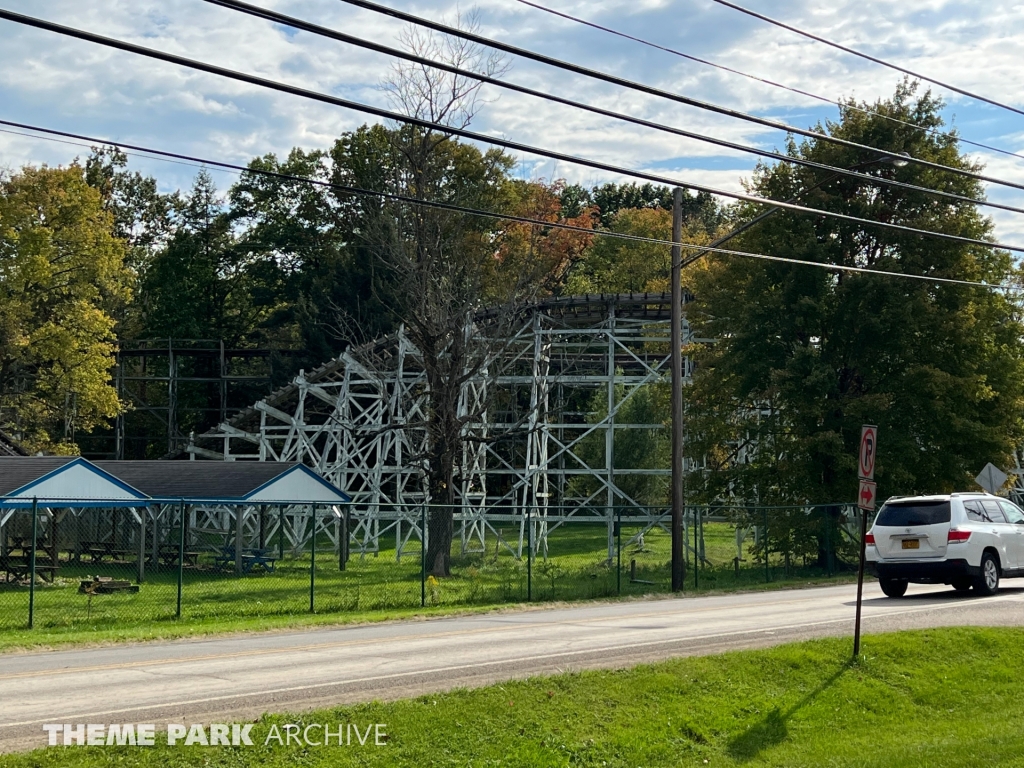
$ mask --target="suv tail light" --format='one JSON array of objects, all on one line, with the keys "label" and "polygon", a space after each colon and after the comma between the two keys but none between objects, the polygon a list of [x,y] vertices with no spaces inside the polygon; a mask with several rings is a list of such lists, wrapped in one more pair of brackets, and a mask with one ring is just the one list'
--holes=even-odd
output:
[{"label": "suv tail light", "polygon": [[875,538],[873,533],[867,533],[865,536],[865,544],[870,545],[875,545]]},{"label": "suv tail light", "polygon": [[950,529],[948,533],[947,540],[948,543],[965,542],[971,537],[971,531],[966,530]]}]

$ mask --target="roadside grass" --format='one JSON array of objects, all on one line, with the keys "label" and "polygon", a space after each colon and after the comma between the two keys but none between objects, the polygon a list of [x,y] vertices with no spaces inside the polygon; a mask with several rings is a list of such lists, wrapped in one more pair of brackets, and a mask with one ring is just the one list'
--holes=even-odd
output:
[{"label": "roadside grass", "polygon": [[[137,594],[85,595],[78,592],[79,581],[97,575],[133,580],[132,566],[63,564],[53,584],[36,583],[34,629],[27,630],[28,587],[0,583],[0,652],[72,644],[168,639],[226,633],[354,623],[482,611],[521,604],[639,597],[670,592],[670,537],[663,530],[648,531],[641,546],[627,543],[639,529],[623,526],[621,555],[607,560],[607,529],[602,525],[575,524],[551,532],[547,557],[537,556],[528,575],[527,563],[496,543],[486,552],[455,557],[452,577],[422,585],[419,550],[409,549],[398,562],[393,541],[376,555],[353,555],[343,572],[331,551],[316,552],[314,611],[310,611],[310,554],[278,560],[274,573],[253,573],[241,576],[214,570],[210,564],[184,570],[181,618],[176,618],[177,568],[150,569]],[[818,568],[782,568],[780,561],[771,563],[769,582],[762,562],[735,567],[736,548],[734,528],[722,522],[704,525],[705,561],[695,579],[691,568],[686,594],[789,587],[817,583],[842,583],[850,574],[829,578]]]},{"label": "roadside grass", "polygon": [[[618,671],[590,671],[420,697],[404,701],[341,707],[294,716],[263,716],[253,728],[254,747],[53,748],[20,755],[0,756],[0,768],[97,768],[101,766],[208,766],[219,768],[242,766],[502,766],[657,767],[682,766],[936,766],[1024,766],[1024,700],[1019,694],[1019,659],[1024,629],[950,628],[865,637],[863,659],[851,664],[849,639],[820,640],[761,650],[682,659]],[[265,746],[267,733],[286,724],[386,724],[387,742],[384,746]]]}]

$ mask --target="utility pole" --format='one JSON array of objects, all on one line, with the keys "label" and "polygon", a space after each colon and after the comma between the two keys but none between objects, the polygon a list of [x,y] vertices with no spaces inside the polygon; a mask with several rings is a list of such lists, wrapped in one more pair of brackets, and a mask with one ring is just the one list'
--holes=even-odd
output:
[{"label": "utility pole", "polygon": [[674,191],[673,202],[673,240],[671,264],[671,404],[672,430],[672,519],[671,523],[672,549],[672,592],[682,591],[685,579],[683,525],[683,517],[685,508],[684,487],[684,449],[682,379],[682,294],[681,277],[682,255],[681,241],[682,237],[682,189],[677,187]]},{"label": "utility pole", "polygon": [[[671,313],[671,352],[672,478],[672,590],[682,591],[685,574],[682,524],[685,507],[684,460],[681,339],[682,303],[681,272],[682,267],[693,263],[720,246],[778,212],[780,208],[771,208],[716,239],[706,246],[695,250],[683,261],[681,254],[682,204],[682,188],[675,188],[673,200],[673,237],[671,279],[672,306]],[[853,165],[849,170],[859,170],[875,164],[885,164],[900,168],[909,162],[904,156],[885,153],[876,158]],[[824,186],[843,174],[833,173],[823,179],[801,190],[784,202],[793,203],[807,193]]]}]

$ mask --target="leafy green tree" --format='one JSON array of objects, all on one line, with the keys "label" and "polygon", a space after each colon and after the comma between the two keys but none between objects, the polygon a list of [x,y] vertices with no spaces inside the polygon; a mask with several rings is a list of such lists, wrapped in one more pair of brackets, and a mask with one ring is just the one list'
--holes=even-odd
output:
[{"label": "leafy green tree", "polygon": [[144,336],[152,338],[166,338],[222,340],[229,346],[255,346],[260,340],[258,330],[268,312],[264,302],[259,302],[259,261],[238,246],[231,219],[210,175],[204,171],[199,174],[191,191],[181,203],[174,230],[165,247],[156,254],[143,276],[140,300],[141,329]]},{"label": "leafy green tree", "polygon": [[[673,210],[673,191],[670,187],[645,183],[607,183],[587,189],[579,185],[568,185],[562,192],[562,204],[567,217],[576,217],[589,207],[596,207],[601,226],[611,229],[616,216],[622,211],[628,209]],[[704,193],[683,195],[683,218],[693,224],[699,224],[705,231],[712,232],[720,225],[722,214],[720,207],[712,196]]]},{"label": "leafy green tree", "polygon": [[131,300],[112,310],[117,323],[116,331],[120,339],[137,338],[141,332],[137,310],[141,305],[136,301],[141,290],[142,277],[158,251],[165,246],[173,230],[176,211],[181,201],[179,193],[161,194],[158,190],[156,179],[127,169],[128,157],[116,147],[99,147],[92,150],[84,165],[85,181],[100,192],[104,209],[112,215],[114,223],[113,233],[126,245],[125,264],[132,276]]},{"label": "leafy green tree", "polygon": [[[621,239],[609,237],[595,237],[589,251],[576,262],[566,283],[565,291],[570,294],[664,292],[670,290],[671,248],[665,244]],[[607,231],[639,237],[663,240],[672,240],[672,213],[662,208],[631,208],[621,210],[612,218]],[[700,223],[689,219],[684,221],[683,243],[704,244],[710,240]]]},{"label": "leafy green tree", "polygon": [[88,432],[120,412],[121,404],[109,379],[114,359],[114,311],[130,299],[131,272],[125,267],[125,243],[116,236],[114,216],[104,209],[102,194],[87,183],[85,171],[79,164],[65,168],[27,167],[0,180],[0,422],[32,449],[69,453],[77,452],[73,442],[75,430]]},{"label": "leafy green tree", "polygon": [[114,222],[114,234],[127,244],[126,265],[141,276],[157,249],[164,244],[172,232],[176,211],[181,201],[179,193],[160,194],[156,178],[127,170],[128,156],[117,147],[99,147],[93,149],[85,163],[84,169],[86,182],[100,192],[104,209],[112,214]]},{"label": "leafy green tree", "polygon": [[[304,350],[304,356],[295,362],[310,367],[336,355],[354,339],[333,321],[338,307],[344,307],[358,317],[358,327],[366,330],[371,338],[391,328],[385,323],[375,322],[372,313],[361,310],[366,303],[373,303],[373,290],[366,279],[368,259],[354,243],[359,221],[345,212],[331,189],[323,186],[249,172],[230,190],[230,218],[241,230],[235,249],[242,253],[253,288],[252,302],[265,314],[260,335],[270,342]],[[335,172],[330,152],[295,149],[283,161],[271,154],[254,160],[248,165],[252,171],[264,171],[328,182]]]},{"label": "leafy green tree", "polygon": [[[637,428],[617,430],[614,437],[613,461],[615,470],[666,468],[671,462],[671,438],[667,428]],[[657,424],[663,421],[667,397],[666,387],[656,385],[639,388],[624,401],[625,391],[623,387],[615,387],[615,401],[619,406],[616,412],[616,422],[620,424]],[[659,506],[667,503],[669,491],[669,479],[665,476],[625,473],[616,476],[615,483],[628,497],[640,505]],[[605,434],[599,431],[584,438],[575,450],[589,467],[603,467],[606,460]],[[568,494],[586,498],[598,492],[602,486],[591,477],[581,476],[571,482]],[[608,412],[608,394],[600,392],[594,394],[588,408],[592,412],[587,423],[596,423],[604,419]],[[628,510],[630,505],[618,498],[615,502]]]},{"label": "leafy green tree", "polygon": [[[698,372],[687,403],[691,447],[708,458],[708,472],[690,482],[690,489],[702,486],[705,499],[732,495],[749,502],[852,501],[857,491],[856,453],[862,423],[879,425],[877,478],[880,495],[950,491],[970,487],[972,477],[989,461],[1006,466],[1023,435],[1024,376],[1019,309],[1006,294],[981,288],[830,270],[736,257],[710,256],[710,268],[694,277],[697,304],[689,316],[701,335],[718,340],[699,352]],[[1000,284],[1016,278],[1013,264],[1006,252],[780,210],[743,235],[736,247],[813,263],[826,263]],[[792,155],[982,200],[981,186],[972,179],[910,163],[901,168],[883,160],[903,153],[952,167],[977,170],[979,166],[960,153],[955,138],[924,129],[941,127],[941,102],[905,83],[887,100],[864,106],[897,122],[846,107],[839,120],[817,128],[837,137],[878,148],[877,155],[816,140],[788,147]],[[993,224],[974,206],[848,178],[828,180],[822,171],[781,165],[760,167],[749,185],[756,193],[781,200],[801,193],[801,202],[817,208],[973,238],[988,238]],[[758,213],[751,205],[740,218]]]}]

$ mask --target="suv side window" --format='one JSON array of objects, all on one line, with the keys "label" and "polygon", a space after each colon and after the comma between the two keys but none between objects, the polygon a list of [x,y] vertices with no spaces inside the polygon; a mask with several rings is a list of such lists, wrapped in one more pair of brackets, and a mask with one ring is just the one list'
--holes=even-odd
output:
[{"label": "suv side window", "polygon": [[980,501],[972,500],[965,500],[963,504],[969,520],[973,522],[987,522],[987,517],[983,509]]},{"label": "suv side window", "polygon": [[993,500],[985,500],[981,502],[987,515],[989,522],[996,523],[1005,523],[1006,519],[1001,512],[999,504]]},{"label": "suv side window", "polygon": [[1015,505],[1006,501],[1000,501],[999,503],[1008,521],[1013,524],[1017,524],[1024,523],[1024,513]]},{"label": "suv side window", "polygon": [[992,523],[1005,523],[1006,521],[996,502],[987,500],[967,500],[963,502],[969,521]]}]

